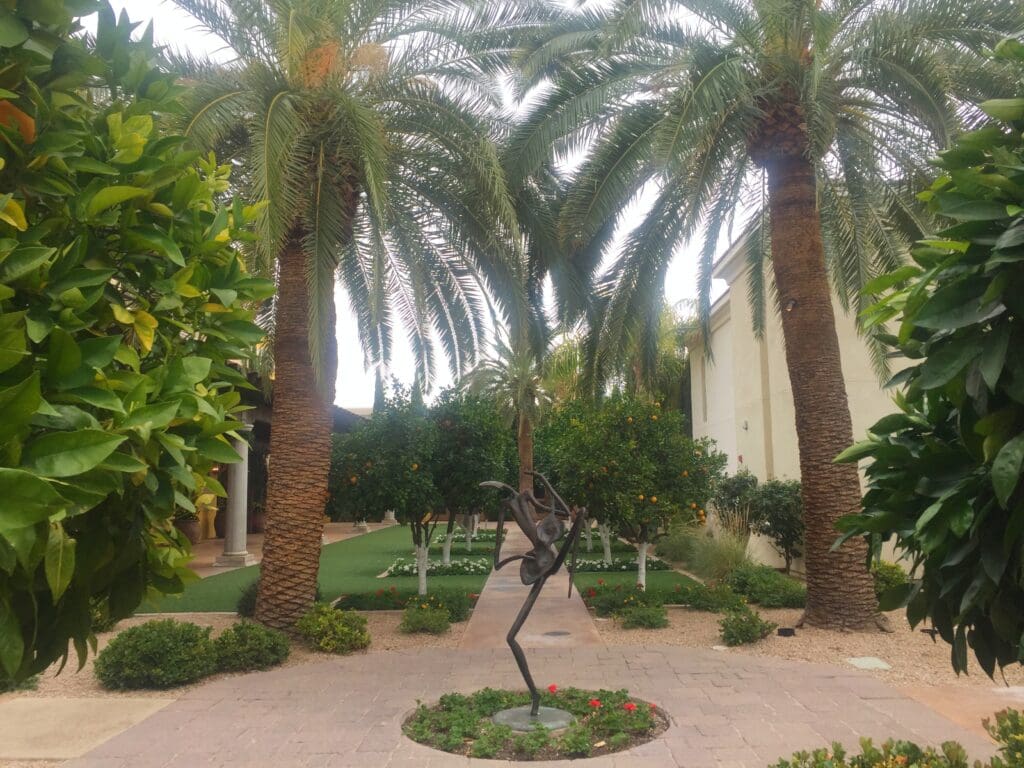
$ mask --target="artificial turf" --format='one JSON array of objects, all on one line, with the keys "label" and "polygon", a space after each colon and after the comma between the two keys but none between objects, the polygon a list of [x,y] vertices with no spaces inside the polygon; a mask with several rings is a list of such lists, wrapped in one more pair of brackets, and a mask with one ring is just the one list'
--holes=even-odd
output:
[{"label": "artificial turf", "polygon": [[[375,591],[380,588],[417,589],[416,576],[377,578],[397,557],[413,559],[413,547],[409,529],[404,526],[394,526],[324,546],[321,556],[319,582],[322,599],[332,601],[344,594]],[[215,575],[190,583],[182,594],[165,596],[146,602],[139,610],[166,613],[234,611],[240,595],[247,586],[258,578],[258,565]],[[467,575],[463,576],[432,576],[428,578],[428,588],[458,589],[479,593],[483,587],[486,575]],[[453,547],[453,557],[460,556],[459,547]]]}]

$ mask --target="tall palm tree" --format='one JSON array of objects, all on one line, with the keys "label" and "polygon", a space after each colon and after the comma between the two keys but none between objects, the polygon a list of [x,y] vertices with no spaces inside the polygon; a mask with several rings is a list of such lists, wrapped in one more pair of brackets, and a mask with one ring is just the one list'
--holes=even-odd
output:
[{"label": "tall palm tree", "polygon": [[544,375],[539,359],[526,342],[510,344],[499,336],[494,343],[494,350],[466,375],[464,382],[465,389],[493,400],[507,417],[510,425],[516,428],[519,465],[519,491],[534,489],[533,470],[534,444],[534,430],[543,412],[549,406],[551,398],[544,386]]},{"label": "tall palm tree", "polygon": [[254,260],[257,269],[278,277],[274,318],[273,422],[266,535],[256,615],[270,625],[287,627],[310,606],[315,594],[327,480],[336,364],[333,291],[338,275],[357,319],[367,364],[382,366],[390,359],[394,323],[400,320],[409,335],[421,381],[430,383],[441,356],[459,373],[472,366],[485,330],[489,293],[504,301],[503,310],[514,320],[522,309],[521,264],[514,207],[491,136],[494,132],[501,93],[495,84],[518,36],[546,17],[532,5],[394,0],[174,0],[235,52],[230,64],[193,66],[197,83],[183,129],[202,147],[238,147],[248,193],[265,203]]},{"label": "tall palm tree", "polygon": [[545,83],[514,141],[524,176],[549,160],[551,146],[585,153],[559,215],[560,236],[582,267],[595,274],[627,206],[648,193],[654,198],[597,285],[604,309],[596,319],[600,340],[597,355],[611,357],[631,338],[655,333],[666,268],[675,251],[703,228],[699,275],[702,323],[707,334],[712,258],[740,208],[757,211],[747,248],[756,282],[770,253],[793,392],[807,525],[808,623],[821,626],[870,627],[877,610],[862,543],[850,542],[833,552],[835,520],[860,505],[857,469],[831,462],[853,439],[829,284],[845,305],[864,306],[861,290],[871,277],[902,262],[909,242],[925,226],[903,192],[907,182],[927,174],[926,159],[971,117],[964,105],[1011,82],[981,51],[1024,23],[1024,8],[1018,0],[621,0],[609,9],[567,14],[522,62],[525,84]]}]

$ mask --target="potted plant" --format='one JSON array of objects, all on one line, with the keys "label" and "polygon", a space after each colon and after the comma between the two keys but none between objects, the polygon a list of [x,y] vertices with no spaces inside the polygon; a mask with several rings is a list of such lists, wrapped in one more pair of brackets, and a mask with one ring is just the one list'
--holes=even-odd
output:
[{"label": "potted plant", "polygon": [[174,524],[177,529],[183,533],[192,544],[198,543],[201,539],[201,530],[198,515],[191,511],[181,510],[176,513],[174,519]]}]

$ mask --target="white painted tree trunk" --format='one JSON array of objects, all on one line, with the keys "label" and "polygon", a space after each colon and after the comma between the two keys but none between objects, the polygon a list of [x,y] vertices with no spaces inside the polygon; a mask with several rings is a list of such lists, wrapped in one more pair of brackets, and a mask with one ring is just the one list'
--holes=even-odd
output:
[{"label": "white painted tree trunk", "polygon": [[593,549],[591,525],[589,521],[586,521],[583,528],[583,533],[585,540],[585,549],[587,553],[591,553]]},{"label": "white painted tree trunk", "polygon": [[647,555],[649,543],[645,541],[638,544],[638,566],[637,583],[646,590]]},{"label": "white painted tree trunk", "polygon": [[479,527],[480,519],[480,513],[475,513],[471,515],[471,535],[475,536]]},{"label": "white painted tree trunk", "polygon": [[599,536],[603,547],[603,560],[606,564],[610,565],[612,561],[611,550],[611,534],[610,527],[605,523],[600,523],[598,527]]},{"label": "white painted tree trunk", "polygon": [[447,532],[443,547],[442,561],[444,565],[449,565],[451,561],[451,549],[454,536],[454,530]]},{"label": "white painted tree trunk", "polygon": [[423,596],[427,595],[427,572],[429,560],[428,559],[428,548],[425,546],[419,546],[417,549],[417,563],[418,585],[418,595]]}]

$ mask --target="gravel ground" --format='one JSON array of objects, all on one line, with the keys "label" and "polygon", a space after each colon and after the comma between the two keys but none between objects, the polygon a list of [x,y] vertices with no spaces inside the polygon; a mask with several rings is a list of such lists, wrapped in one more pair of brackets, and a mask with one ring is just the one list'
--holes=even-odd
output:
[{"label": "gravel ground", "polygon": [[[184,686],[166,691],[143,690],[123,692],[106,690],[100,686],[92,671],[92,654],[81,671],[76,671],[77,663],[73,653],[65,670],[57,675],[55,667],[40,677],[36,690],[14,692],[0,695],[0,702],[15,697],[93,697],[128,696],[176,699],[187,691],[212,679],[207,678],[190,686]],[[372,644],[363,654],[410,648],[456,648],[468,623],[453,624],[450,632],[440,636],[421,634],[409,635],[401,633],[398,628],[401,618],[401,611],[374,611],[361,613],[367,618]],[[173,615],[174,619],[212,627],[215,636],[239,619],[235,614],[186,613]],[[320,660],[331,656],[309,650],[297,641],[292,643],[291,653],[284,664],[288,666]],[[164,615],[135,616],[122,622],[112,631],[98,636],[99,649],[103,648],[119,631],[155,618],[168,618]],[[9,764],[0,761],[2,768],[49,768],[48,764],[36,762]]]},{"label": "gravel ground", "polygon": [[[797,629],[794,637],[771,636],[756,644],[722,651],[726,653],[744,653],[844,666],[848,657],[876,656],[890,665],[892,670],[872,670],[871,673],[893,684],[915,684],[993,687],[992,681],[975,665],[969,675],[957,678],[950,665],[949,647],[940,640],[933,642],[929,635],[911,629],[902,611],[894,611],[888,615],[895,632],[838,632],[809,628]],[[701,648],[721,645],[718,623],[721,615],[676,607],[668,607],[670,627],[659,630],[623,630],[611,619],[594,618],[602,639],[608,646],[629,646],[672,645]],[[800,609],[756,609],[764,618],[784,627],[792,627],[802,614]],[[1008,685],[1024,685],[1024,667],[1019,665],[1005,672]]]}]

